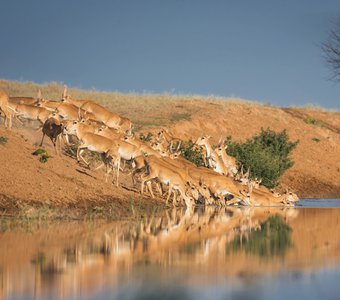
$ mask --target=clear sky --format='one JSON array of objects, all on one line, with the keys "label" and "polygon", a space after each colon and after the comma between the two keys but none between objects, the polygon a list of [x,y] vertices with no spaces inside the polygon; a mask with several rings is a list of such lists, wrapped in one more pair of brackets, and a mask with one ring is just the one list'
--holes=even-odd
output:
[{"label": "clear sky", "polygon": [[331,74],[323,60],[320,44],[325,41],[334,20],[340,14],[340,0],[233,0],[133,0],[90,1],[42,0],[0,0],[0,78],[41,83],[55,81],[79,88],[127,92],[142,92],[212,95],[228,97],[232,96],[284,106],[291,105],[302,105],[310,103],[330,108],[340,108],[340,84],[328,80]]}]

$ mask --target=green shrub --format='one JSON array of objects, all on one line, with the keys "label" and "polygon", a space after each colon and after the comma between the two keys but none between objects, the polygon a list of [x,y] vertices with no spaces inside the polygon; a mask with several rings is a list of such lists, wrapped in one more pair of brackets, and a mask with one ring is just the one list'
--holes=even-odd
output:
[{"label": "green shrub", "polygon": [[321,121],[311,117],[306,117],[304,120],[305,123],[308,124],[317,126],[322,127],[324,126],[324,123]]},{"label": "green shrub", "polygon": [[7,137],[0,136],[0,145],[5,145],[7,143],[8,139]]},{"label": "green shrub", "polygon": [[48,159],[52,157],[53,156],[51,156],[46,152],[42,154],[41,154],[39,158],[39,160],[41,163],[45,163],[49,160]]},{"label": "green shrub", "polygon": [[190,141],[183,141],[180,148],[181,153],[185,159],[186,159],[193,163],[197,166],[205,166],[204,163],[203,158],[203,154],[201,150],[199,148],[195,147],[195,145],[192,140],[188,140]]},{"label": "green shrub", "polygon": [[45,163],[49,160],[48,159],[52,157],[48,153],[43,147],[39,147],[37,150],[32,153],[32,155],[39,156],[39,160],[41,163]]},{"label": "green shrub", "polygon": [[175,113],[171,115],[170,120],[173,122],[175,122],[187,120],[191,120],[191,114],[187,113]]},{"label": "green shrub", "polygon": [[320,139],[315,137],[311,139],[313,140],[312,141],[316,142],[320,142]]},{"label": "green shrub", "polygon": [[242,143],[233,142],[230,137],[227,140],[228,147],[227,151],[229,155],[236,157],[239,166],[243,165],[244,169],[250,168],[251,178],[262,178],[262,184],[268,188],[272,188],[276,186],[281,175],[288,169],[293,166],[293,162],[289,156],[290,152],[297,146],[298,142],[290,142],[286,130],[277,133],[269,129],[265,130],[261,128],[261,133]]}]

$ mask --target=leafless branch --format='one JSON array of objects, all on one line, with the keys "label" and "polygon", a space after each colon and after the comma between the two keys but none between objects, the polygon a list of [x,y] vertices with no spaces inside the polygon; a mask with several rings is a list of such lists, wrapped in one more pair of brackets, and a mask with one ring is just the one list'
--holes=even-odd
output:
[{"label": "leafless branch", "polygon": [[333,29],[331,30],[328,38],[327,41],[322,44],[322,51],[325,58],[325,60],[330,69],[332,73],[331,79],[335,81],[340,82],[340,14],[339,14],[336,21],[334,22],[335,24]]}]

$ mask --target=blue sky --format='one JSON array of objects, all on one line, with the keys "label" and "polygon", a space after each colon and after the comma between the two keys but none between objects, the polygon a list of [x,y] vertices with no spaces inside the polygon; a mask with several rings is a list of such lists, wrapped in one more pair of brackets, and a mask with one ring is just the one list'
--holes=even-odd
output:
[{"label": "blue sky", "polygon": [[232,96],[284,106],[293,105],[315,104],[330,108],[340,108],[340,85],[328,80],[331,74],[324,62],[319,45],[325,41],[333,21],[340,12],[340,1],[326,0],[281,0],[226,1],[212,0],[146,0],[78,1],[66,0],[52,1],[46,0],[36,1],[2,0],[0,7],[0,34],[2,41],[0,49],[0,78],[41,83],[55,81],[64,83],[72,87],[125,92],[142,92],[212,95],[228,97]]}]

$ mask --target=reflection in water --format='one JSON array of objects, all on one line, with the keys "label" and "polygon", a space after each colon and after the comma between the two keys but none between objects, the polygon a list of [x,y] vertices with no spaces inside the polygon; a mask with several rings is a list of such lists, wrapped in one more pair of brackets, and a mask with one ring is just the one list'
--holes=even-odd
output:
[{"label": "reflection in water", "polygon": [[277,215],[268,218],[266,221],[253,231],[249,233],[247,232],[245,236],[241,234],[240,237],[236,237],[231,243],[227,245],[227,251],[238,251],[243,250],[247,253],[256,254],[263,257],[277,256],[284,256],[286,251],[291,245],[291,228],[286,224],[281,216]]},{"label": "reflection in water", "polygon": [[[340,229],[340,209],[240,208],[233,207],[221,208],[206,207],[193,210],[176,209],[164,212],[163,216],[152,216],[139,222],[91,223],[60,223],[28,231],[20,229],[0,233],[0,299],[51,299],[108,298],[171,299],[178,298],[185,299],[214,297],[263,298],[272,299],[274,286],[286,296],[288,289],[299,283],[300,288],[296,291],[309,293],[315,288],[312,281],[327,278],[325,285],[329,285],[339,274],[340,242],[338,233]],[[337,288],[336,284],[327,288],[328,293]],[[325,272],[324,276],[320,276],[320,272]]]}]

